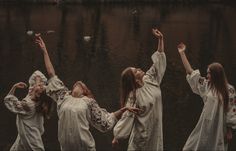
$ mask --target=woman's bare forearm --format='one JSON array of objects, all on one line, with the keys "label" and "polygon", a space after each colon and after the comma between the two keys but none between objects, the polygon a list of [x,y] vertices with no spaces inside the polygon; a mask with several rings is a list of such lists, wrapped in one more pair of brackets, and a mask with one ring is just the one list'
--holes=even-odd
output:
[{"label": "woman's bare forearm", "polygon": [[186,56],[184,51],[179,53],[181,57],[182,62],[185,68],[187,74],[191,74],[193,71],[193,70]]},{"label": "woman's bare forearm", "polygon": [[163,37],[160,37],[158,40],[158,47],[157,51],[162,52],[164,52],[164,42]]},{"label": "woman's bare forearm", "polygon": [[50,58],[46,49],[43,51],[44,60],[46,69],[49,76],[49,77],[53,77],[55,75],[55,71],[50,59]]},{"label": "woman's bare forearm", "polygon": [[16,86],[14,84],[8,94],[9,95],[14,95],[15,94]]}]

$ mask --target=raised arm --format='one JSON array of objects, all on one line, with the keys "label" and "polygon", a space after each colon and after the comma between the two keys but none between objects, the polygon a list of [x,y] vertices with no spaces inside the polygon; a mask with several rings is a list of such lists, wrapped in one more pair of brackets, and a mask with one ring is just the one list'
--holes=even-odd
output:
[{"label": "raised arm", "polygon": [[11,89],[7,96],[4,99],[4,103],[7,108],[12,112],[17,114],[26,115],[30,115],[32,110],[32,109],[29,105],[25,100],[19,101],[17,97],[15,96],[14,95],[16,88],[20,88],[22,89],[27,87],[26,83],[20,82],[15,84],[14,85]]},{"label": "raised arm", "polygon": [[158,46],[157,51],[153,53],[152,57],[151,57],[153,64],[150,68],[146,73],[146,75],[148,75],[146,79],[155,83],[159,85],[160,85],[161,82],[163,78],[166,68],[167,63],[166,62],[166,57],[164,51],[164,45],[163,36],[161,32],[157,29],[152,29],[152,32],[154,36],[158,39]]},{"label": "raised arm", "polygon": [[164,45],[163,34],[157,29],[152,29],[152,32],[155,37],[158,38],[158,46],[157,51],[160,52],[164,52]]},{"label": "raised arm", "polygon": [[14,95],[16,88],[21,88],[22,89],[27,87],[27,84],[23,83],[25,82],[20,82],[15,84],[14,84],[10,91],[9,91],[8,95]]},{"label": "raised arm", "polygon": [[43,40],[40,35],[41,34],[36,34],[36,38],[35,43],[38,44],[43,53],[45,65],[46,67],[46,69],[50,78],[54,76],[55,76],[55,72],[54,68],[52,64],[49,56],[48,53],[46,46]]},{"label": "raised arm", "polygon": [[185,51],[186,47],[184,43],[180,43],[177,47],[182,60],[184,66],[187,73],[187,74],[191,74],[193,71],[193,70],[185,54]]}]

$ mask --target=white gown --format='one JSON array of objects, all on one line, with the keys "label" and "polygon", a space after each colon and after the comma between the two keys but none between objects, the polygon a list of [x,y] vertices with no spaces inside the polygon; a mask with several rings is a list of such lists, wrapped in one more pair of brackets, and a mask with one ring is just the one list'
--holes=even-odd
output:
[{"label": "white gown", "polygon": [[160,85],[164,74],[166,69],[166,57],[164,52],[160,52],[156,51],[152,56],[153,65],[151,67],[146,73],[143,79],[144,85],[136,91],[136,101],[132,98],[130,93],[126,106],[132,106],[137,107],[143,110],[143,112],[136,116],[132,113],[127,111],[123,114],[120,120],[119,120],[114,128],[114,137],[119,140],[120,139],[129,137],[129,142],[127,150],[131,150],[154,151],[158,151],[163,150],[163,140],[162,117],[162,101]]},{"label": "white gown", "polygon": [[226,126],[233,128],[236,128],[236,112],[235,99],[236,101],[235,94],[235,89],[230,85],[228,86],[229,92],[229,110],[226,115],[223,110],[223,102],[219,102],[217,97],[215,93],[214,93],[209,89],[207,80],[201,76],[199,70],[196,70],[191,73],[191,75],[187,75],[187,80],[194,93],[199,95],[203,98],[204,106],[201,115],[198,122],[196,126],[190,135],[183,149],[185,151],[209,150],[226,151],[227,149],[227,142],[225,142]]},{"label": "white gown", "polygon": [[81,96],[80,98],[71,97],[70,93],[61,80],[57,76],[53,76],[49,81],[46,90],[48,95],[56,101],[57,105],[57,110],[59,119],[58,124],[58,139],[60,143],[61,149],[63,151],[92,151],[96,150],[95,146],[95,142],[89,130],[89,124],[90,124],[102,132],[105,132],[112,129],[115,124],[117,120],[113,113],[109,113],[104,109],[100,108],[96,101],[92,99],[85,96]]},{"label": "white gown", "polygon": [[[12,112],[16,114],[17,114],[16,121],[16,122],[18,133],[16,140],[10,150],[11,151],[43,151],[45,150],[41,136],[44,132],[44,118],[42,114],[36,112],[36,106],[39,104],[30,98],[29,94],[23,99],[20,101],[16,96],[8,94],[4,99],[5,106]],[[41,77],[42,80],[45,84],[47,80],[45,76],[39,71],[35,71],[30,78],[29,81],[30,89],[35,83],[35,77],[37,76]]]}]

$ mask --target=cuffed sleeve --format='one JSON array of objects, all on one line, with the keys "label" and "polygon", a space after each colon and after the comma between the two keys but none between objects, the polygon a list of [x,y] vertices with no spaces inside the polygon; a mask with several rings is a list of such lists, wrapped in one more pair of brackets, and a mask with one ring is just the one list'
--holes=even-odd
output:
[{"label": "cuffed sleeve", "polygon": [[166,57],[164,52],[160,52],[156,51],[152,56],[151,58],[153,62],[153,64],[150,68],[146,73],[149,77],[149,79],[150,77],[152,82],[154,80],[160,85],[161,82],[165,72],[166,68]]},{"label": "cuffed sleeve", "polygon": [[67,88],[61,80],[55,75],[56,76],[54,76],[50,79],[48,80],[48,84],[46,88],[46,92],[48,96],[49,96],[56,102],[58,102],[64,100],[65,94],[66,96],[69,92],[68,88]]}]

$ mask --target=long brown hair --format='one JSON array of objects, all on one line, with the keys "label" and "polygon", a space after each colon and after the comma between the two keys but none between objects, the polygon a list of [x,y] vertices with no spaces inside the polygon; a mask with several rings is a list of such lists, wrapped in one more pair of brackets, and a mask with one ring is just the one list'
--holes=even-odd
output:
[{"label": "long brown hair", "polygon": [[219,101],[223,101],[224,107],[224,112],[226,112],[228,108],[229,97],[228,90],[228,83],[223,66],[219,63],[213,63],[209,65],[208,68],[210,72],[211,78],[209,83],[210,89],[212,89],[213,92],[216,93],[219,99]]},{"label": "long brown hair", "polygon": [[73,90],[74,88],[77,84],[79,84],[83,91],[83,95],[89,97],[89,98],[93,98],[94,100],[94,96],[89,88],[81,81],[77,81],[73,86]]},{"label": "long brown hair", "polygon": [[36,101],[40,103],[36,106],[36,110],[38,113],[42,113],[45,118],[49,119],[51,114],[53,110],[53,101],[50,97],[46,95],[46,91],[43,91],[40,95],[40,96],[36,98]]},{"label": "long brown hair", "polygon": [[131,92],[133,92],[133,96],[135,100],[136,98],[136,90],[138,87],[137,83],[136,82],[135,77],[131,69],[131,67],[129,67],[124,70],[123,71],[121,75],[121,79],[120,84],[121,85],[120,92],[120,99],[121,107],[124,107],[130,93]]}]

